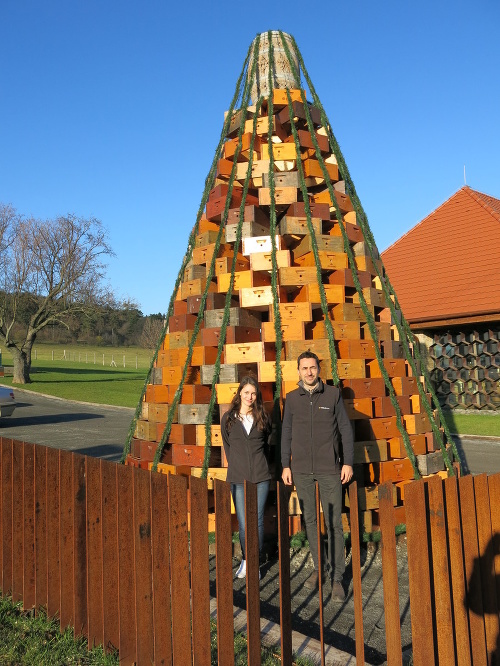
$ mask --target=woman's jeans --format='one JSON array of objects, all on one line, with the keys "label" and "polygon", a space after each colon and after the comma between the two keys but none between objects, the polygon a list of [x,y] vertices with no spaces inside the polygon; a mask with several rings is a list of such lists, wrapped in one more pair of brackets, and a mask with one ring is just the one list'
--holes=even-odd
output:
[{"label": "woman's jeans", "polygon": [[[245,512],[244,489],[244,484],[231,484],[231,491],[238,521],[239,527],[239,536],[243,558],[246,558],[245,541]],[[259,552],[263,551],[262,550],[264,535],[264,509],[270,486],[270,480],[256,483],[257,488],[258,522]]]}]

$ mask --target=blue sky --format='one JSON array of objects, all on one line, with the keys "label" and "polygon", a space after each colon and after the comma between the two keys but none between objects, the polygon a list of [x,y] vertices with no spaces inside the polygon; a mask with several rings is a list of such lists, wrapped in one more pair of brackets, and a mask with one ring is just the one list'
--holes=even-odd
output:
[{"label": "blue sky", "polygon": [[[145,314],[166,311],[204,188],[204,183],[247,50],[256,33],[276,28],[293,34],[343,153],[381,252],[464,185],[464,165],[469,186],[500,198],[500,49],[498,37],[500,6],[497,0],[479,0],[473,5],[462,2],[392,2],[306,3],[293,0],[283,3],[203,2],[177,3],[155,0],[0,0],[0,202],[13,204],[20,213],[45,218],[68,213],[99,218],[108,230],[115,257],[109,263],[109,281],[119,298],[132,298]],[[455,237],[452,226],[443,256],[466,247],[467,239]]]}]

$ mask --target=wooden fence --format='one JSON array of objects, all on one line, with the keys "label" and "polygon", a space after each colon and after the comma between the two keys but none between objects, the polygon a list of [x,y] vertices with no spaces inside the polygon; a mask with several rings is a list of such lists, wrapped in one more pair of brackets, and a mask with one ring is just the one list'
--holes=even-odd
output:
[{"label": "wooden fence", "polygon": [[[118,648],[122,664],[211,664],[208,510],[207,482],[193,477],[170,476],[166,476],[81,455],[3,438],[0,442],[0,582],[2,594],[10,594],[27,609],[45,607],[50,616],[59,616],[61,627],[73,626],[75,634],[87,636],[89,645],[103,644],[107,649]],[[500,519],[497,507],[500,496],[500,475],[424,481],[409,485],[406,501],[414,664],[491,664],[498,638],[499,560]],[[215,481],[217,641],[218,663],[234,664],[231,509],[228,483]],[[380,486],[382,553],[387,659],[389,665],[402,663],[394,512],[391,483]],[[248,664],[261,664],[256,486],[245,485],[247,538],[247,614]],[[288,519],[288,492],[278,483],[278,525],[282,664],[292,664],[292,627]],[[357,663],[364,663],[363,613],[358,510],[356,484],[350,487],[353,579]],[[320,582],[320,634],[324,661],[322,602],[322,587]]]}]

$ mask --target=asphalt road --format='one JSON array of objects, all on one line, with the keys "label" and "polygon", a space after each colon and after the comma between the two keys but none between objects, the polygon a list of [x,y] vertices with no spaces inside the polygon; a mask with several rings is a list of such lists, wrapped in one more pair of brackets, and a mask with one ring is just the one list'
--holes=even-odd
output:
[{"label": "asphalt road", "polygon": [[37,395],[31,392],[14,388],[17,406],[12,416],[0,419],[0,436],[78,452],[82,454],[98,457],[113,461],[119,461],[134,413],[133,409],[88,404]]}]

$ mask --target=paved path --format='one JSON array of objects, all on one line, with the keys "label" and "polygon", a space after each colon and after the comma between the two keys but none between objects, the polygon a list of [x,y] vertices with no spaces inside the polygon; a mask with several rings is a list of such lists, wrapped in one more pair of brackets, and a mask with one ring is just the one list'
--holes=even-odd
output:
[{"label": "paved path", "polygon": [[11,417],[0,419],[0,436],[7,437],[20,440],[78,452],[83,454],[115,461],[119,461],[134,412],[132,408],[111,407],[65,400],[45,396],[15,388],[17,407]]}]

